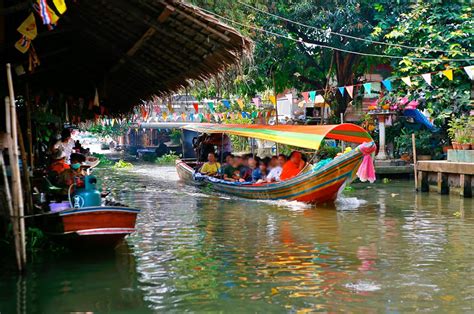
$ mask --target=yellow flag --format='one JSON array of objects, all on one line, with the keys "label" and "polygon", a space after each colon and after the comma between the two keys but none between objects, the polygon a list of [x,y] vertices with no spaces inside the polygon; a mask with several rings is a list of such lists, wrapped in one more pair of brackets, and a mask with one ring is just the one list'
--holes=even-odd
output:
[{"label": "yellow flag", "polygon": [[22,53],[26,53],[30,47],[31,41],[32,40],[30,40],[24,36],[21,36],[23,37],[14,44],[15,48],[19,50]]},{"label": "yellow flag", "polygon": [[442,71],[442,74],[448,78],[449,80],[453,80],[453,71],[452,69],[449,69]]},{"label": "yellow flag", "polygon": [[31,13],[22,23],[16,30],[30,40],[33,40],[37,35],[37,30],[35,18],[33,13]]},{"label": "yellow flag", "polygon": [[57,10],[60,14],[63,14],[67,9],[66,5],[64,0],[53,0],[53,2]]},{"label": "yellow flag", "polygon": [[270,95],[272,96],[269,96],[269,99],[273,105],[276,105],[276,97],[274,95]]},{"label": "yellow flag", "polygon": [[168,116],[169,115],[165,112],[162,113],[163,120],[165,120],[166,122],[166,120]]},{"label": "yellow flag", "polygon": [[171,103],[169,103],[168,102],[167,107],[170,113],[173,113],[174,112],[173,107]]},{"label": "yellow flag", "polygon": [[237,98],[237,102],[241,109],[242,111],[244,107],[244,105],[243,101],[239,98],[238,100]]}]

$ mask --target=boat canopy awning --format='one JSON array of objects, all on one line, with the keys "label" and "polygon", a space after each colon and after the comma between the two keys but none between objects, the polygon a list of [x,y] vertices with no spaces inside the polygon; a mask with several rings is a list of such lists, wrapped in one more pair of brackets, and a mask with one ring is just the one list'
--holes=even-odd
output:
[{"label": "boat canopy awning", "polygon": [[373,141],[371,137],[366,130],[356,124],[345,123],[337,125],[251,125],[229,124],[199,124],[187,125],[182,128],[202,133],[222,133],[271,141],[302,148],[313,149],[319,149],[320,144],[325,138],[345,141],[355,143],[361,143]]}]

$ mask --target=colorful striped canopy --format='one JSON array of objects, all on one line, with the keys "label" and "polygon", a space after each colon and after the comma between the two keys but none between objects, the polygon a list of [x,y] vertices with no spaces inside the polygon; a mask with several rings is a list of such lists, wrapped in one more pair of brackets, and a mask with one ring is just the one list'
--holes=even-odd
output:
[{"label": "colorful striped canopy", "polygon": [[325,138],[339,140],[356,143],[361,143],[373,141],[370,135],[361,127],[354,124],[346,123],[335,125],[252,125],[230,124],[202,124],[197,124],[187,125],[182,128],[202,133],[221,133],[265,140],[307,149],[319,149],[320,144]]}]

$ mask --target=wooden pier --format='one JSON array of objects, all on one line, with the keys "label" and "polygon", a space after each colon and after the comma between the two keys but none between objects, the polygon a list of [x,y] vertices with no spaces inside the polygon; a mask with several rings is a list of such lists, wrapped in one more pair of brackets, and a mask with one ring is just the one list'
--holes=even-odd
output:
[{"label": "wooden pier", "polygon": [[470,162],[440,161],[417,161],[418,181],[418,186],[422,192],[436,191],[441,194],[458,194],[464,197],[471,198],[474,178],[474,163]]}]

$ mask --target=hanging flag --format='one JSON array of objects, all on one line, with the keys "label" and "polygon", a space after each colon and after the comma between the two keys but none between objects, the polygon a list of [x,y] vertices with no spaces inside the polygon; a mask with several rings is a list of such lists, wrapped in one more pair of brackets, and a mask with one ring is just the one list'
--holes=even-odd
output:
[{"label": "hanging flag", "polygon": [[208,105],[211,112],[215,112],[214,107],[214,103],[212,102],[208,102]]},{"label": "hanging flag", "polygon": [[309,101],[309,92],[303,92],[301,93],[303,97],[305,102],[308,103]]},{"label": "hanging flag", "polygon": [[258,117],[258,112],[257,111],[253,111],[251,115],[251,119],[252,118],[254,119]]},{"label": "hanging flag", "polygon": [[62,15],[67,9],[66,5],[64,0],[53,0],[53,2],[58,12]]},{"label": "hanging flag", "polygon": [[198,102],[194,102],[193,105],[194,108],[196,113],[198,113],[199,107],[199,103]]},{"label": "hanging flag", "polygon": [[341,96],[344,96],[345,88],[346,87],[338,87],[338,89],[341,94]]},{"label": "hanging flag", "polygon": [[[100,106],[99,97],[98,90],[99,89],[95,88],[95,94],[93,104],[95,106]],[[142,106],[142,113],[144,109]]]},{"label": "hanging flag", "polygon": [[320,103],[324,104],[325,102],[325,101],[322,95],[317,95],[315,100],[315,104],[319,104]]},{"label": "hanging flag", "polygon": [[470,79],[470,80],[474,80],[474,65],[470,65],[472,66],[468,66],[464,67],[465,72],[466,72]]},{"label": "hanging flag", "polygon": [[164,111],[162,114],[162,117],[164,121],[166,121],[168,116],[168,113]]},{"label": "hanging flag", "polygon": [[37,28],[34,15],[32,12],[22,23],[17,29],[17,31],[26,37],[27,39],[32,40],[37,36]]},{"label": "hanging flag", "polygon": [[272,96],[269,96],[269,99],[271,103],[275,106],[276,104],[276,97],[274,95],[270,95]]},{"label": "hanging flag", "polygon": [[56,25],[59,18],[55,13],[48,5],[46,0],[37,0],[37,3],[34,4],[33,7],[37,12],[40,16],[42,18],[43,24],[48,25]]},{"label": "hanging flag", "polygon": [[384,86],[388,92],[392,91],[392,87],[391,82],[390,80],[383,80],[382,82]]},{"label": "hanging flag", "polygon": [[449,80],[453,80],[453,71],[452,69],[448,69],[441,72],[444,76],[446,76]]},{"label": "hanging flag", "polygon": [[183,111],[183,113],[181,113],[181,117],[183,121],[186,121],[186,115]]},{"label": "hanging flag", "polygon": [[287,98],[290,105],[291,107],[293,103],[293,97],[292,93],[289,93],[285,95]]},{"label": "hanging flag", "polygon": [[364,83],[363,85],[365,94],[369,94],[371,93],[372,83]]},{"label": "hanging flag", "polygon": [[199,113],[198,115],[200,122],[202,122],[204,118],[204,114],[203,113]]},{"label": "hanging flag", "polygon": [[35,50],[32,44],[30,44],[29,55],[29,71],[33,73],[34,69],[40,65],[40,62]]},{"label": "hanging flag", "polygon": [[316,98],[316,91],[310,91],[309,93],[309,97],[312,103],[314,103]]},{"label": "hanging flag", "polygon": [[412,82],[411,84],[411,80],[409,76],[405,77],[403,77],[401,78],[404,83],[409,86],[411,86]]},{"label": "hanging flag", "polygon": [[431,80],[432,82],[431,73],[427,73],[425,74],[420,75],[422,76],[422,77],[426,82],[430,87],[431,85]]},{"label": "hanging flag", "polygon": [[298,107],[303,108],[304,107],[306,102],[304,100],[298,103]]},{"label": "hanging flag", "polygon": [[170,113],[173,113],[174,111],[173,107],[171,103],[169,103],[168,102],[167,107]]},{"label": "hanging flag", "polygon": [[230,102],[227,100],[223,99],[222,102],[227,109],[229,109],[231,106]]},{"label": "hanging flag", "polygon": [[244,108],[244,103],[242,99],[239,98],[236,100],[241,110]]},{"label": "hanging flag", "polygon": [[347,86],[345,87],[347,91],[349,96],[352,98],[353,98],[353,91],[354,87],[352,84],[351,86]]},{"label": "hanging flag", "polygon": [[18,50],[22,53],[26,53],[30,47],[32,41],[25,37],[27,36],[22,36],[22,38],[21,38],[16,42],[14,46]]},{"label": "hanging flag", "polygon": [[255,106],[259,107],[261,103],[260,97],[256,97],[252,99],[253,103],[255,104]]},{"label": "hanging flag", "polygon": [[209,113],[208,112],[205,116],[206,119],[209,123],[211,120],[211,114]]}]

